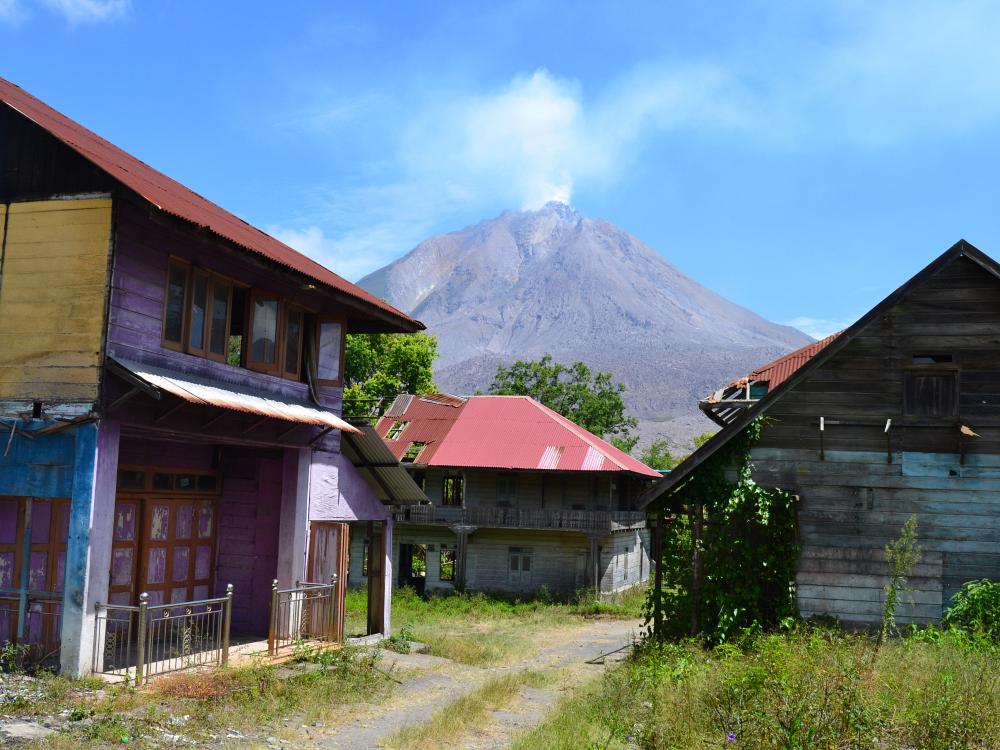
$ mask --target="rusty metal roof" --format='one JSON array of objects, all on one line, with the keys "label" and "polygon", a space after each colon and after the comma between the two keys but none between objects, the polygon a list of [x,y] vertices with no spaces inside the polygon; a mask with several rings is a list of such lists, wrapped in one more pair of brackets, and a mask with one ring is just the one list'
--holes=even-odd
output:
[{"label": "rusty metal roof", "polygon": [[426,495],[417,484],[408,470],[399,464],[397,460],[370,423],[365,420],[352,420],[351,424],[359,429],[359,435],[345,435],[342,444],[342,451],[363,476],[375,494],[382,502],[396,505],[403,504],[415,504],[429,501]]},{"label": "rusty metal roof", "polygon": [[382,418],[375,429],[384,439],[394,423],[407,423],[396,439],[385,441],[397,458],[401,458],[413,441],[427,443],[414,464],[432,466],[506,469],[602,472],[623,472],[658,478],[660,474],[535,400],[525,396],[472,396],[459,405],[451,406],[439,399],[400,396],[407,405],[404,409],[390,408],[391,415]]},{"label": "rusty metal roof", "polygon": [[748,382],[767,382],[770,391],[782,383],[803,365],[811,359],[839,336],[841,332],[837,332],[820,340],[804,346],[758,368],[745,377],[733,382],[733,386],[742,385]]},{"label": "rusty metal roof", "polygon": [[178,217],[277,263],[291,269],[380,311],[392,320],[400,331],[423,330],[423,324],[302,254],[160,172],[52,108],[9,81],[0,77],[0,101],[35,123],[160,210]]},{"label": "rusty metal roof", "polygon": [[225,383],[215,382],[203,377],[182,373],[114,357],[115,362],[145,383],[160,391],[164,391],[194,404],[218,407],[272,418],[280,420],[331,428],[350,433],[361,434],[361,430],[332,413],[303,402],[297,402],[286,399],[278,400],[272,395]]}]

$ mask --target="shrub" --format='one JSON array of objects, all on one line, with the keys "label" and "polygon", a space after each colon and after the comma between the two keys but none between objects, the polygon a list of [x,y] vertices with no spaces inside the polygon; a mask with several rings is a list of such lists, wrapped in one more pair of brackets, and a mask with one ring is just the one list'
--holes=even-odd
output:
[{"label": "shrub", "polygon": [[1000,642],[1000,582],[984,579],[966,582],[952,599],[952,603],[944,615],[943,622],[947,626],[959,629],[970,635],[987,638],[993,642]]}]

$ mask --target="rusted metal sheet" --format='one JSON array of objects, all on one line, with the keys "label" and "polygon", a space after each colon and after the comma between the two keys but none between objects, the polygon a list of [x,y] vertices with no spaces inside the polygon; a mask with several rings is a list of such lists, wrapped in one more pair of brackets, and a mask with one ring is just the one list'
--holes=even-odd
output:
[{"label": "rusted metal sheet", "polygon": [[278,400],[267,394],[250,392],[246,389],[236,390],[236,386],[211,382],[206,379],[116,358],[115,362],[148,385],[195,404],[218,407],[280,420],[331,428],[360,435],[360,430],[332,413],[310,405],[283,400]]},{"label": "rusted metal sheet", "polygon": [[[534,400],[524,396],[472,396],[458,406],[450,406],[444,399],[434,400],[424,397],[409,398],[409,402],[397,401],[377,426],[377,430],[397,458],[401,458],[413,441],[427,443],[416,463],[427,466],[598,472],[621,472],[656,478],[660,477],[659,473]],[[388,432],[397,421],[407,423],[395,439],[386,439]]]},{"label": "rusted metal sheet", "polygon": [[426,495],[419,487],[408,470],[401,465],[371,424],[364,420],[353,420],[352,425],[358,428],[359,433],[346,438],[341,445],[343,453],[359,471],[368,472],[366,478],[381,501],[395,505],[412,504],[429,501]]},{"label": "rusted metal sheet", "polygon": [[736,388],[743,387],[748,383],[754,383],[767,382],[769,392],[782,383],[803,365],[824,349],[841,334],[838,332],[783,356],[758,368],[748,375],[732,382],[728,388]]},{"label": "rusted metal sheet", "polygon": [[423,325],[386,302],[364,290],[165,175],[47,105],[7,80],[0,78],[0,101],[30,120],[159,209],[212,232],[221,237],[378,309],[392,317],[403,331],[423,330]]}]

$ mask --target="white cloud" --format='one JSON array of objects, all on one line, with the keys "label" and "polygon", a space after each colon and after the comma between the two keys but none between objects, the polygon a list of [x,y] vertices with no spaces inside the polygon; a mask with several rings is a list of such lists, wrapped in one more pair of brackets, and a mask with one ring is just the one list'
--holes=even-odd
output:
[{"label": "white cloud", "polygon": [[781,323],[795,328],[818,340],[845,329],[856,322],[857,318],[833,320],[801,316]]},{"label": "white cloud", "polygon": [[[130,8],[131,0],[33,0],[37,3],[60,15],[72,24],[95,23],[114,20],[123,16]],[[28,0],[0,0],[0,23],[18,24],[29,16]]]}]

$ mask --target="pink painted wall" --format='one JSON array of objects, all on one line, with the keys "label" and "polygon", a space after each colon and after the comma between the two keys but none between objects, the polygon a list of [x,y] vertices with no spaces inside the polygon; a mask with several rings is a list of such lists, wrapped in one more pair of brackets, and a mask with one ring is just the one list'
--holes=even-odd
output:
[{"label": "pink painted wall", "polygon": [[389,507],[381,502],[355,467],[341,454],[314,452],[310,473],[310,520],[329,521],[385,520],[391,516]]}]

